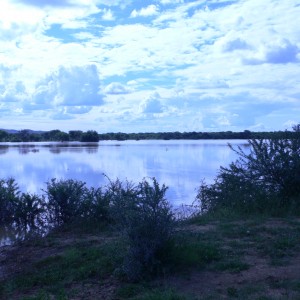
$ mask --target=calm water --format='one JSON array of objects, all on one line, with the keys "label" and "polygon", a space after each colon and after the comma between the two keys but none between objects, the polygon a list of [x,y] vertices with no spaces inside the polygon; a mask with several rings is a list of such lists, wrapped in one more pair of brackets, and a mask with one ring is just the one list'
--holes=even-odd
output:
[{"label": "calm water", "polygon": [[[182,140],[178,141],[102,141],[97,144],[73,143],[14,143],[0,144],[0,178],[14,177],[23,191],[41,194],[46,182],[51,178],[66,179],[70,178],[85,181],[88,186],[101,186],[107,184],[108,180],[103,174],[107,175],[111,179],[127,179],[137,183],[145,177],[156,177],[159,183],[164,183],[169,187],[167,198],[175,207],[181,204],[190,204],[195,198],[197,189],[202,179],[208,183],[212,182],[220,166],[226,166],[236,159],[236,155],[228,146],[228,141],[224,140],[206,141],[191,141]],[[230,144],[246,147],[246,141],[234,140]]]}]

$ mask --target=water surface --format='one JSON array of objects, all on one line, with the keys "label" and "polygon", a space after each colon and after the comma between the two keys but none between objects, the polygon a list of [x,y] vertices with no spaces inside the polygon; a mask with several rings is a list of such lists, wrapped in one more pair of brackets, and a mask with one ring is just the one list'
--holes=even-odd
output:
[{"label": "water surface", "polygon": [[167,141],[157,140],[149,141],[102,141],[93,144],[83,143],[0,143],[0,178],[6,178],[11,177],[15,178],[22,191],[41,194],[46,182],[52,178],[63,179],[73,179],[85,181],[88,186],[98,187],[109,183],[104,174],[113,180],[117,178],[122,180],[127,179],[136,183],[147,177],[155,177],[160,184],[166,184],[169,188],[167,194],[167,198],[175,207],[181,204],[191,204],[195,198],[197,189],[204,178],[207,183],[212,182],[220,166],[226,166],[236,159],[236,155],[228,146],[228,142],[234,145],[246,146],[247,142],[243,140],[171,140]]}]

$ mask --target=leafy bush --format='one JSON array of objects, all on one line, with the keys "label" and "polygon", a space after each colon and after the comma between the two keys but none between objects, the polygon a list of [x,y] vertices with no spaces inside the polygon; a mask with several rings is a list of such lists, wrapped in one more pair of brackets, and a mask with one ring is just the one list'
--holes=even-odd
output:
[{"label": "leafy bush", "polygon": [[10,178],[6,180],[2,179],[0,181],[0,225],[5,225],[10,223],[14,221],[14,216],[15,206],[18,199],[20,193],[19,188],[17,184],[13,178]]},{"label": "leafy bush", "polygon": [[81,206],[82,212],[82,217],[88,221],[97,222],[109,222],[111,221],[110,212],[110,200],[109,193],[105,190],[101,188],[95,188],[93,187],[87,190],[86,191],[85,196]]},{"label": "leafy bush", "polygon": [[50,222],[54,225],[60,225],[64,224],[69,223],[83,216],[84,208],[83,207],[86,195],[88,189],[86,187],[84,182],[70,179],[66,180],[60,180],[52,179],[46,183],[47,185],[45,192],[48,199],[48,208],[50,216]]},{"label": "leafy bush", "polygon": [[165,193],[167,188],[164,184],[161,188],[154,177],[151,185],[148,181],[144,180],[135,186],[128,182],[124,185],[120,181],[112,182],[110,187],[112,204],[113,204],[112,210],[114,214],[116,222],[123,227],[123,232],[128,241],[129,247],[122,269],[126,276],[131,281],[138,281],[144,276],[158,272],[161,266],[165,248],[167,247],[172,235],[174,226],[174,217],[169,204],[165,198]]},{"label": "leafy bush", "polygon": [[[249,140],[250,148],[249,153],[245,153],[241,147],[235,149],[231,146],[229,147],[239,155],[238,161],[230,164],[228,168],[221,167],[220,171],[213,184],[209,185],[202,183],[198,191],[197,199],[200,201],[202,212],[221,210],[234,210],[242,212],[266,212],[270,211],[278,213],[290,209],[300,209],[300,135],[299,138],[287,139]],[[299,130],[299,126],[294,128],[295,131]]]},{"label": "leafy bush", "polygon": [[31,230],[40,229],[45,226],[45,221],[44,219],[46,210],[45,209],[45,199],[37,195],[26,193],[22,193],[22,195],[18,198],[16,202],[14,216],[14,220],[17,226],[21,229],[26,230],[24,231]]},{"label": "leafy bush", "polygon": [[110,200],[110,210],[109,208],[111,218],[117,226],[121,229],[128,226],[128,220],[130,219],[130,215],[135,211],[138,205],[138,191],[137,187],[131,182],[127,181],[123,182],[118,179],[113,181],[108,178],[109,182],[106,191],[108,196]]}]

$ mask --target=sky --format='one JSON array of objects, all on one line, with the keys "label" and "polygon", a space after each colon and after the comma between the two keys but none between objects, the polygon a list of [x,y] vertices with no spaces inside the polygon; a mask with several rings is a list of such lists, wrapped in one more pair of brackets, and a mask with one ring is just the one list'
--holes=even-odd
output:
[{"label": "sky", "polygon": [[95,130],[100,133],[115,132],[223,131],[268,131],[289,129],[300,120],[300,0],[82,0],[0,0],[0,128],[11,129],[54,130]]}]

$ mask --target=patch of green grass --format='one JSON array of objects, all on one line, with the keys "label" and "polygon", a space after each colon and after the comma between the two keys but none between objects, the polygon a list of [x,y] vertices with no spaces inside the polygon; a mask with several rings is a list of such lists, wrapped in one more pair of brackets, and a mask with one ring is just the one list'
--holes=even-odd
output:
[{"label": "patch of green grass", "polygon": [[205,213],[201,215],[200,214],[193,217],[185,221],[189,223],[189,224],[193,224],[204,225],[208,223],[213,223],[217,224],[225,222],[231,222],[236,221],[241,219],[241,214],[231,209],[223,208],[216,211],[208,213]]},{"label": "patch of green grass", "polygon": [[274,278],[270,277],[267,282],[269,286],[273,289],[283,289],[298,292],[300,292],[300,280],[291,280]]},{"label": "patch of green grass", "polygon": [[230,240],[225,244],[228,246],[233,249],[235,249],[235,252],[242,253],[244,253],[247,248],[251,247],[251,246],[248,241],[236,239],[232,240]]},{"label": "patch of green grass", "polygon": [[[227,297],[229,298],[243,300],[259,300],[257,299],[266,300],[273,300],[274,298],[268,296],[269,290],[268,292],[268,287],[265,282],[261,282],[257,283],[251,282],[253,283],[248,283],[244,285],[233,286],[229,286],[226,290]],[[216,299],[220,299],[222,297],[216,297]]]},{"label": "patch of green grass", "polygon": [[133,299],[140,300],[187,300],[191,299],[184,295],[178,293],[170,289],[164,290],[156,289],[158,290],[155,290],[150,292],[146,292],[146,293],[135,298]]},{"label": "patch of green grass", "polygon": [[213,261],[218,261],[222,257],[221,250],[217,242],[207,241],[202,241],[201,235],[197,234],[193,234],[187,235],[188,234],[183,235],[179,236],[174,240],[174,244],[168,256],[168,262],[172,267],[172,269],[179,271],[184,269],[188,269],[198,267],[203,267]]},{"label": "patch of green grass", "polygon": [[8,295],[16,291],[31,289],[35,287],[42,288],[57,295],[57,291],[63,291],[66,286],[74,282],[83,281],[93,278],[98,280],[113,273],[114,269],[121,263],[123,256],[123,245],[115,242],[110,242],[97,247],[85,247],[79,248],[73,247],[66,250],[60,255],[51,256],[41,260],[35,264],[33,269],[25,274],[20,275],[14,279],[5,283],[1,293],[4,295]]},{"label": "patch of green grass", "polygon": [[234,287],[228,287],[227,290],[227,295],[232,298],[237,298],[238,296],[238,290]]},{"label": "patch of green grass", "polygon": [[252,237],[256,234],[256,225],[253,225],[253,223],[249,223],[239,224],[234,222],[230,222],[228,223],[221,223],[218,227],[221,233],[224,237],[233,239],[234,238],[244,239],[248,239]]},{"label": "patch of green grass", "polygon": [[[43,290],[39,291],[36,296],[27,296],[20,299],[24,300],[51,300],[53,299],[53,295]],[[64,290],[63,290],[56,292],[56,296],[55,299],[58,300],[67,300],[69,299]]]},{"label": "patch of green grass", "polygon": [[295,230],[292,229],[274,228],[272,229],[267,229],[259,236],[255,240],[256,244],[256,248],[264,255],[269,257],[272,264],[277,265],[287,264],[293,256],[295,254],[298,252],[300,244],[299,245],[300,237],[300,231],[299,233]]},{"label": "patch of green grass", "polygon": [[223,260],[219,262],[215,265],[215,269],[221,271],[226,271],[234,273],[237,273],[242,271],[247,270],[250,268],[250,265],[242,261],[238,258],[237,259],[225,260]]},{"label": "patch of green grass", "polygon": [[140,284],[126,283],[128,284],[124,284],[117,290],[116,295],[121,298],[124,299],[129,299],[137,296],[145,291],[145,287],[141,284]]}]

